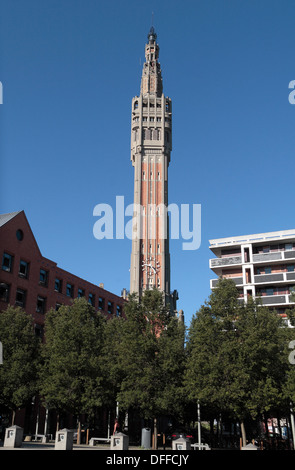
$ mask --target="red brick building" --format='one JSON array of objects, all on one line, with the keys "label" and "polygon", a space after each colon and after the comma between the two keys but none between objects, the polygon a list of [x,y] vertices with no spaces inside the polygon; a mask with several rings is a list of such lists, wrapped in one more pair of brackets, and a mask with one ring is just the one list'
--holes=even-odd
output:
[{"label": "red brick building", "polygon": [[21,306],[27,313],[32,315],[35,321],[35,328],[36,334],[42,335],[46,311],[52,308],[57,309],[61,304],[70,305],[74,298],[84,296],[96,309],[101,311],[107,316],[122,315],[125,300],[121,297],[114,294],[104,289],[102,285],[98,286],[87,281],[58,267],[57,263],[42,256],[39,248],[24,211],[0,215],[0,257],[1,261],[0,280],[0,311],[6,309],[8,304]]}]

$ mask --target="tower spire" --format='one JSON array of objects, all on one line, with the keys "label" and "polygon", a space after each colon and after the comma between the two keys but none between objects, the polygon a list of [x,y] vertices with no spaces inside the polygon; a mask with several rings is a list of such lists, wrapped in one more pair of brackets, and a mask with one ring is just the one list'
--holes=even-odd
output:
[{"label": "tower spire", "polygon": [[159,98],[161,96],[163,91],[162,76],[160,64],[158,60],[159,56],[159,46],[156,42],[157,38],[157,35],[153,26],[151,26],[150,30],[147,36],[148,40],[147,44],[145,46],[145,62],[143,67],[141,85],[141,94],[152,93],[156,94]]}]

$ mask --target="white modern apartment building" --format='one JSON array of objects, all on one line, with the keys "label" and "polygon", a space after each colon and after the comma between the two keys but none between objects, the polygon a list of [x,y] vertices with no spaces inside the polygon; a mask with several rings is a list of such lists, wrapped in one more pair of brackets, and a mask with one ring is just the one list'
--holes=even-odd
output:
[{"label": "white modern apartment building", "polygon": [[[246,301],[249,295],[255,298],[260,297],[263,305],[273,308],[280,314],[285,316],[286,309],[295,305],[290,299],[291,290],[295,287],[295,230],[290,230],[264,233],[210,240],[210,250],[214,253],[215,258],[210,259],[210,269],[219,277],[232,279],[235,283],[242,298]],[[215,287],[218,279],[214,278],[210,282],[211,289]]]}]

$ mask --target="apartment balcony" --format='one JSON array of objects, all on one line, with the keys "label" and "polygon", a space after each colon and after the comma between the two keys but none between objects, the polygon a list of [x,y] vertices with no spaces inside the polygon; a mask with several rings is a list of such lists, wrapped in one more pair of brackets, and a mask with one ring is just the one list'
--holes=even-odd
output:
[{"label": "apartment balcony", "polygon": [[279,251],[269,252],[265,253],[253,254],[253,263],[261,263],[273,261],[291,260],[294,259],[295,261],[295,250],[292,250],[288,251]]},{"label": "apartment balcony", "polygon": [[254,283],[257,284],[267,284],[277,282],[282,282],[295,281],[295,272],[286,272],[282,273],[278,273],[266,274],[255,275],[254,278]]},{"label": "apartment balcony", "polygon": [[294,305],[294,302],[291,302],[290,299],[290,294],[282,294],[284,295],[279,295],[261,296],[260,298],[262,302],[262,305],[269,306],[276,306],[280,305],[284,306],[289,305]]},{"label": "apartment balcony", "polygon": [[210,259],[210,268],[212,269],[217,268],[230,266],[241,265],[242,263],[242,256],[235,256],[231,257],[217,258]]},{"label": "apartment balcony", "polygon": [[[242,286],[243,284],[243,278],[242,276],[240,277],[231,278],[229,279],[233,280],[237,287],[238,286]],[[217,284],[219,279],[211,279],[210,282],[210,289],[211,289],[215,288]]]}]

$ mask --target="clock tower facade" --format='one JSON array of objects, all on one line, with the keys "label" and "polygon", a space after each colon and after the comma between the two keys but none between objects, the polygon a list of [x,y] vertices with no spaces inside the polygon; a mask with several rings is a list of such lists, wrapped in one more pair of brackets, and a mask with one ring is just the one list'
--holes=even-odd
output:
[{"label": "clock tower facade", "polygon": [[145,46],[145,60],[142,73],[140,95],[133,98],[132,102],[131,131],[131,159],[134,170],[134,203],[133,232],[130,277],[130,292],[136,292],[140,296],[144,290],[156,288],[164,293],[166,304],[170,304],[174,311],[176,307],[175,302],[176,292],[170,294],[170,266],[168,216],[167,210],[168,204],[168,169],[172,147],[172,103],[170,98],[164,96],[163,91],[161,67],[159,61],[159,47],[156,41],[157,36],[152,26],[148,35],[148,40]]}]

